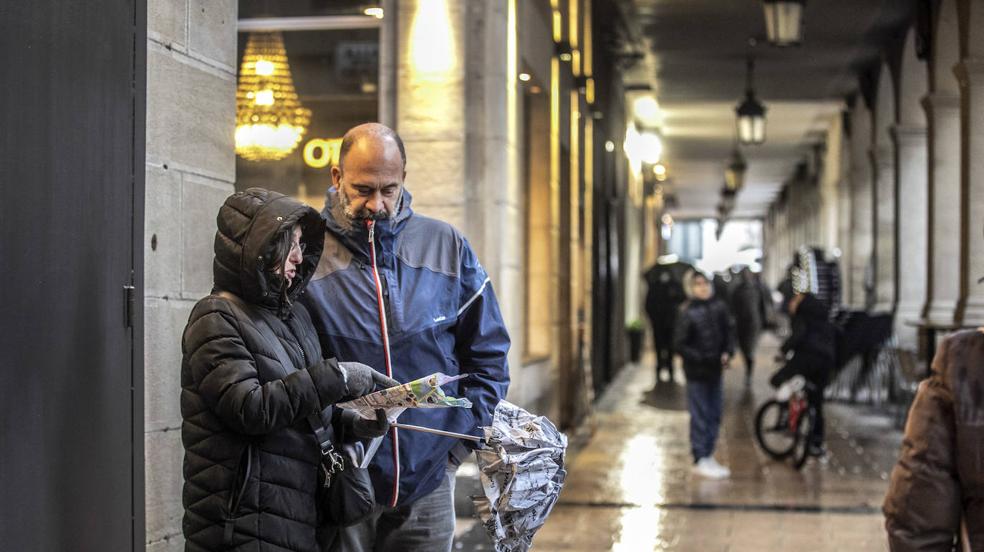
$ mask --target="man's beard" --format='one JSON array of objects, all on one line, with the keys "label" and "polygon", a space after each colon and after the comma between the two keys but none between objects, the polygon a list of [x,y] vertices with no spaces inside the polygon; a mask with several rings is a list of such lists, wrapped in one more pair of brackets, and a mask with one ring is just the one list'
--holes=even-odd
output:
[{"label": "man's beard", "polygon": [[339,222],[346,230],[350,230],[355,227],[357,223],[363,223],[370,220],[375,221],[385,220],[390,218],[394,215],[385,208],[381,211],[374,213],[364,208],[357,210],[352,207],[350,199],[342,188],[338,188],[338,200],[333,209],[333,213],[335,220]]}]

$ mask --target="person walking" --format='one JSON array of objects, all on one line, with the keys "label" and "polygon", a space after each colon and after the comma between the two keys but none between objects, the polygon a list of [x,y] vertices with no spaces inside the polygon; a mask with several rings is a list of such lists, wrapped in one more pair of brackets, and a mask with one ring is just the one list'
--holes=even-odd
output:
[{"label": "person walking", "polygon": [[[383,125],[372,123],[355,127],[344,134],[322,217],[326,220],[325,252],[303,300],[310,310],[324,350],[342,359],[362,362],[379,367],[403,383],[437,372],[469,376],[444,387],[449,394],[469,398],[472,408],[410,409],[401,414],[400,422],[460,433],[476,433],[479,427],[490,425],[495,406],[505,397],[509,381],[507,358],[510,342],[490,280],[466,239],[452,225],[413,213],[411,194],[405,189],[406,153],[398,134]],[[458,464],[469,452],[470,441],[394,428],[383,442],[369,467],[379,505],[368,520],[343,530],[340,551],[450,551],[455,525],[454,500],[454,475]]]},{"label": "person walking", "polygon": [[212,552],[219,550],[318,552],[334,531],[315,506],[322,450],[314,425],[324,426],[325,434],[343,440],[383,435],[389,426],[381,410],[374,421],[337,416],[330,407],[340,399],[365,395],[377,385],[388,386],[396,383],[368,366],[324,358],[307,310],[295,302],[314,272],[322,252],[323,224],[317,212],[284,195],[253,187],[228,198],[218,212],[215,242],[214,290],[194,306],[182,336],[181,399],[184,485],[183,490],[185,551]]},{"label": "person walking", "polygon": [[756,275],[748,267],[744,267],[737,275],[738,280],[731,294],[731,301],[732,311],[736,324],[737,341],[744,360],[746,370],[745,381],[746,387],[750,387],[754,368],[755,356],[759,338],[771,315],[771,298],[768,291]]},{"label": "person walking", "polygon": [[727,367],[734,352],[734,327],[726,305],[713,297],[712,284],[706,275],[697,271],[690,271],[685,278],[684,287],[690,299],[682,305],[677,320],[674,336],[674,348],[682,356],[687,389],[687,401],[690,418],[690,436],[694,474],[714,480],[730,477],[730,470],[716,461],[713,454],[720,427],[723,405],[722,371]]},{"label": "person walking", "polygon": [[679,306],[687,299],[683,288],[682,279],[687,270],[692,269],[689,265],[680,262],[656,263],[643,275],[647,285],[647,292],[645,300],[645,309],[652,332],[656,358],[655,388],[662,381],[661,374],[666,372],[668,382],[674,381],[673,368],[673,335]]},{"label": "person walking", "polygon": [[930,377],[921,382],[907,419],[900,457],[891,475],[890,484],[883,506],[889,545],[892,552],[929,551],[951,551],[957,538],[961,546],[955,550],[979,552],[984,551],[984,418],[984,328],[954,333],[941,343],[934,358]]}]

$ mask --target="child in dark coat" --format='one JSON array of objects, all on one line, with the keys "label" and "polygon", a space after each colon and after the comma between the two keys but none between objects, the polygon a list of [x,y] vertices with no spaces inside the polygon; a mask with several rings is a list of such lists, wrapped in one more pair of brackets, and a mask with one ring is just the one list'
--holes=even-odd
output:
[{"label": "child in dark coat", "polygon": [[707,478],[720,479],[730,477],[730,470],[717,462],[712,456],[720,426],[723,402],[722,373],[734,353],[735,343],[734,325],[725,303],[714,298],[710,281],[703,273],[693,271],[685,279],[684,284],[690,300],[682,305],[676,324],[674,338],[675,351],[682,356],[687,385],[688,408],[690,415],[690,436],[694,465],[693,469],[696,474]]}]

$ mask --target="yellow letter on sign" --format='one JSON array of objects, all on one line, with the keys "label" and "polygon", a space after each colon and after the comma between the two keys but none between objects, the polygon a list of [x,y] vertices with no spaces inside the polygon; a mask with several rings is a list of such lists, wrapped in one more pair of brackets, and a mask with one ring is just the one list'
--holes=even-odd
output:
[{"label": "yellow letter on sign", "polygon": [[303,159],[308,166],[316,169],[337,164],[341,139],[318,139],[316,138],[309,141],[305,146],[303,152]]}]

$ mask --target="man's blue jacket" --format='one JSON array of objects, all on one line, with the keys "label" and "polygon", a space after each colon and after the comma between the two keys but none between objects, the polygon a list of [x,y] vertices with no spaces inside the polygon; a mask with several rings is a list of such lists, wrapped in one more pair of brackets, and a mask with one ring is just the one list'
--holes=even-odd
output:
[{"label": "man's blue jacket", "polygon": [[[412,213],[410,194],[404,190],[400,209],[394,218],[375,222],[376,260],[389,336],[393,378],[404,383],[436,372],[470,375],[445,387],[447,394],[470,399],[473,408],[409,409],[399,416],[401,422],[480,436],[479,427],[489,425],[496,404],[505,397],[509,382],[507,355],[510,342],[489,278],[465,238],[449,224]],[[348,225],[336,219],[338,191],[331,188],[322,215],[326,222],[325,247],[320,263],[301,300],[309,310],[325,353],[342,361],[358,361],[385,372],[381,324],[367,228],[361,224]],[[449,452],[459,440],[415,431],[399,430],[399,471],[394,464],[393,431],[385,438],[370,467],[378,503],[391,504],[394,490],[398,485],[398,504],[410,503],[434,490],[445,476]]]}]

